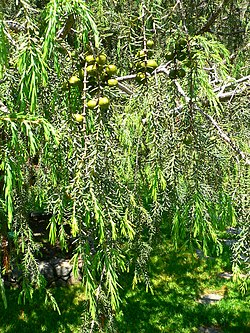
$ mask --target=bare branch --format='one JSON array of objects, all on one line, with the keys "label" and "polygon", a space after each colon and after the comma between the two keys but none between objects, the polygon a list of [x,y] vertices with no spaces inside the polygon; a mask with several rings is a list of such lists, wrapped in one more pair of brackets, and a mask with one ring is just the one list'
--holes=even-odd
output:
[{"label": "bare branch", "polygon": [[241,94],[241,97],[244,93],[244,96],[247,96],[250,91],[250,89],[247,89],[247,87],[246,87],[236,90],[218,94],[218,97],[221,102],[224,102],[235,97],[239,97]]},{"label": "bare branch", "polygon": [[[128,75],[119,77],[116,78],[118,82],[118,88],[125,92],[126,93],[130,95],[131,95],[134,93],[133,90],[126,86],[122,84],[121,83],[121,82],[130,80],[134,80],[136,78],[136,74],[132,74]],[[165,64],[167,65],[161,65],[155,69],[153,73],[151,73],[151,76],[155,74],[156,73],[163,73],[167,75],[169,74],[169,69],[168,71],[166,67],[167,67],[169,63]]]},{"label": "bare branch", "polygon": [[215,92],[223,90],[227,88],[229,88],[235,85],[243,82],[250,81],[250,75],[243,77],[237,80],[235,80],[229,83],[222,86],[218,87],[213,90]]},{"label": "bare branch", "polygon": [[[230,138],[221,128],[217,122],[216,123],[215,119],[206,113],[196,104],[194,104],[195,109],[203,116],[212,123],[212,124],[216,129],[220,137],[228,144],[229,144],[232,149],[244,160],[247,165],[250,165],[250,160],[244,152],[240,150],[240,148],[236,146],[236,145]],[[176,86],[179,93],[184,97],[186,102],[188,103],[190,102],[190,98],[187,96],[186,95],[181,86],[176,79],[174,82]]]},{"label": "bare branch", "polygon": [[130,95],[133,95],[134,92],[126,86],[125,85],[120,83],[119,81],[118,83],[118,88],[124,92]]},{"label": "bare branch", "polygon": [[116,77],[117,81],[120,82],[128,80],[135,79],[136,75],[137,74],[133,74],[124,76],[118,77]]},{"label": "bare branch", "polygon": [[229,144],[234,151],[236,151],[245,162],[248,165],[250,165],[250,160],[244,152],[240,150],[240,148],[236,146],[236,145],[229,137],[220,127],[216,121],[209,115],[196,105],[195,106],[195,107],[204,117],[210,121],[217,130],[218,133],[223,140]]}]

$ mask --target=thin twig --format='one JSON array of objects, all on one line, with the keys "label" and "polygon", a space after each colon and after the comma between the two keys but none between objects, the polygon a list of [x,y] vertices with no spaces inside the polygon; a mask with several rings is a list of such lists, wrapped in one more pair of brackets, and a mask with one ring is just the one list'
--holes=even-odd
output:
[{"label": "thin twig", "polygon": [[242,88],[237,91],[237,89],[235,89],[235,90],[224,93],[218,94],[217,98],[218,97],[220,101],[220,102],[224,102],[228,100],[230,100],[235,97],[239,97],[240,94],[241,96],[244,92],[245,97],[246,96],[248,95],[247,91],[249,90],[250,93],[250,90],[245,87],[243,88]]},{"label": "thin twig", "polygon": [[134,93],[132,90],[123,84],[122,85],[119,81],[117,87],[124,92],[130,95],[133,95]]},{"label": "thin twig", "polygon": [[234,151],[236,151],[245,162],[248,165],[250,165],[250,160],[243,151],[241,151],[239,147],[238,147],[220,127],[216,121],[209,115],[196,105],[195,104],[195,109],[199,111],[204,117],[210,121],[217,130],[217,131],[222,139],[229,144]]}]

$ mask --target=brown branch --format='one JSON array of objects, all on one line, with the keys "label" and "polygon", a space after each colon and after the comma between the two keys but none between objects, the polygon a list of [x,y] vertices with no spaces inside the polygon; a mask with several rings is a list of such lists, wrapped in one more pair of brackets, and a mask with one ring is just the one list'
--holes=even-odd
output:
[{"label": "brown branch", "polygon": [[60,39],[64,39],[70,31],[73,26],[75,21],[74,16],[73,14],[70,14],[67,19],[62,29],[59,30],[57,34],[57,38]]},{"label": "brown branch", "polygon": [[216,20],[221,12],[224,6],[228,5],[226,4],[231,0],[223,0],[221,4],[220,4],[215,12],[211,15],[207,21],[203,26],[197,33],[197,34],[201,34],[210,30],[210,28]]}]

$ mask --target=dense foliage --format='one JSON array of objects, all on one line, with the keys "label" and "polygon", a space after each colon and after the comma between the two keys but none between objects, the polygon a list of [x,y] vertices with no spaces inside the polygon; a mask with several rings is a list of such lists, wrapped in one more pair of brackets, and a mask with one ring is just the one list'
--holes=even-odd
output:
[{"label": "dense foliage", "polygon": [[[103,323],[102,316],[111,319],[119,304],[119,278],[123,272],[130,270],[134,273],[133,285],[142,280],[151,289],[147,266],[151,251],[162,237],[171,237],[176,247],[187,246],[220,253],[221,249],[220,232],[231,226],[239,226],[242,230],[234,250],[234,269],[249,274],[249,186],[250,182],[249,165],[249,79],[249,5],[247,1],[98,1],[68,0],[32,1],[1,1],[0,33],[0,112],[1,195],[2,275],[17,265],[23,269],[22,294],[24,299],[32,296],[34,286],[42,287],[46,285],[38,270],[39,244],[35,243],[29,223],[29,214],[33,211],[52,211],[49,235],[52,244],[58,243],[67,251],[68,239],[74,237],[74,250],[72,258],[76,275],[81,261],[91,331]],[[46,299],[55,302],[50,291],[45,289]],[[7,242],[15,244],[10,249]]]}]

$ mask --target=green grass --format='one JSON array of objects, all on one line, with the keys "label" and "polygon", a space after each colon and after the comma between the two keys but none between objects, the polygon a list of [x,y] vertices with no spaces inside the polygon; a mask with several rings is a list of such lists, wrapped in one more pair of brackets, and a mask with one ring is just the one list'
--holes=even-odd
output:
[{"label": "green grass", "polygon": [[[158,252],[152,258],[151,272],[153,289],[153,294],[146,292],[144,286],[140,285],[133,291],[124,292],[122,309],[117,319],[118,332],[123,333],[166,332],[173,333],[184,333],[197,332],[199,327],[215,327],[219,328],[224,332],[245,333],[250,332],[250,307],[249,296],[242,297],[239,292],[236,284],[231,281],[220,278],[218,274],[229,269],[229,254],[227,250],[220,258],[213,258],[201,260],[187,252],[176,253],[170,243],[164,246],[158,247]],[[218,303],[208,305],[202,304],[197,301],[201,295],[208,293],[217,293],[225,297]]]},{"label": "green grass", "polygon": [[57,301],[61,311],[61,316],[49,306],[44,304],[41,295],[35,293],[33,301],[24,305],[19,305],[17,301],[19,292],[16,290],[6,290],[6,294],[8,302],[8,308],[5,310],[0,302],[0,332],[17,333],[27,333],[48,332],[52,333],[57,332],[63,333],[76,332],[80,332],[82,318],[82,314],[85,308],[85,302],[82,290],[79,285],[74,287],[56,288],[52,290],[52,291]]},{"label": "green grass", "polygon": [[[124,276],[122,283],[123,287],[121,295],[122,303],[120,311],[116,316],[114,333],[156,333],[160,332],[173,333],[188,333],[197,332],[199,327],[218,327],[225,333],[250,333],[250,323],[249,296],[241,296],[235,283],[218,277],[218,273],[230,270],[230,265],[228,259],[229,254],[226,250],[220,258],[199,260],[196,256],[192,256],[188,251],[176,253],[171,244],[167,243],[158,247],[152,258],[150,266],[150,272],[154,294],[145,291],[145,285],[138,285],[135,290],[131,290],[131,275]],[[61,311],[61,316],[50,307],[43,304],[42,297],[35,293],[34,302],[24,305],[17,304],[18,290],[7,290],[8,307],[6,311],[0,301],[0,332],[5,333],[64,332],[81,332],[82,317],[86,304],[81,286],[66,288],[51,289],[57,300]],[[224,299],[215,304],[206,305],[196,302],[203,293],[218,293],[224,295]]]}]

